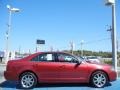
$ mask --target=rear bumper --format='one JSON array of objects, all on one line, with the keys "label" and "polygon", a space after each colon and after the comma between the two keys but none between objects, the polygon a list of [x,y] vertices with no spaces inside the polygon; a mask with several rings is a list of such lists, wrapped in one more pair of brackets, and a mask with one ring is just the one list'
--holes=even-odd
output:
[{"label": "rear bumper", "polygon": [[18,78],[15,72],[11,71],[4,71],[4,76],[6,80],[18,80]]}]

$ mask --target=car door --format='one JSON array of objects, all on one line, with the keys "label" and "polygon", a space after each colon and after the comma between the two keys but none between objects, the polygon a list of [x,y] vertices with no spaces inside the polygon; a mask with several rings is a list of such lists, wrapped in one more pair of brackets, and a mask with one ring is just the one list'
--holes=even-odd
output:
[{"label": "car door", "polygon": [[65,82],[69,82],[67,83],[72,82],[83,82],[87,80],[87,77],[86,79],[88,72],[87,66],[83,61],[82,63],[78,63],[78,59],[75,57],[71,55],[64,53],[59,53],[58,56],[58,60],[60,64],[61,72],[60,70],[60,75],[61,81]]},{"label": "car door", "polygon": [[56,60],[55,55],[54,53],[45,53],[41,54],[33,58],[32,60],[34,63],[34,68],[36,71],[38,75],[40,81],[43,82],[55,82],[59,80],[59,69],[57,64],[55,60]]}]

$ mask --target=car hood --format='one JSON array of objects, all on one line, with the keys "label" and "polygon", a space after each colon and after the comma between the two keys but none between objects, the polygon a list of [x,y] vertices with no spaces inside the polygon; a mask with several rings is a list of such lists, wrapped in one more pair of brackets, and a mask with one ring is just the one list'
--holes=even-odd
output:
[{"label": "car hood", "polygon": [[111,68],[112,66],[108,64],[99,63],[95,63],[87,62],[89,66],[95,66],[96,68],[96,66],[100,68]]}]

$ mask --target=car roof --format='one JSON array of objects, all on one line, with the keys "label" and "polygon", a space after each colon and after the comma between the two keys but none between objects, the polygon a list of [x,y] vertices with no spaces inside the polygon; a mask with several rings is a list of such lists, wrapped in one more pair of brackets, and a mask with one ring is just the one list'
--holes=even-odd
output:
[{"label": "car roof", "polygon": [[70,53],[58,51],[52,51],[54,52],[48,51],[44,51],[46,52],[38,52],[33,54],[38,54],[49,53],[61,53],[70,54]]}]

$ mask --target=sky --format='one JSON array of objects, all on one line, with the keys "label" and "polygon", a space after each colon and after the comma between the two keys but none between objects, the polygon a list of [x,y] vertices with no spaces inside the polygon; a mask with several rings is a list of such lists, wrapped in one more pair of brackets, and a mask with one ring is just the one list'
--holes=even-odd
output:
[{"label": "sky", "polygon": [[[36,39],[45,40],[45,45],[40,45],[41,49],[41,50],[48,51],[50,50],[50,47],[53,47],[53,50],[69,50],[70,48],[70,42],[74,42],[74,49],[76,50],[80,50],[81,48],[81,41],[84,41],[82,47],[84,50],[101,51],[111,51],[111,38],[110,34],[107,30],[111,24],[112,21],[111,8],[110,6],[105,6],[105,0],[0,0],[0,51],[1,51],[5,50],[6,46],[6,40],[5,33],[8,29],[7,25],[8,23],[8,10],[5,5],[11,5],[12,7],[19,8],[21,12],[13,13],[12,14],[12,30],[11,28],[9,39],[10,37],[9,44],[9,50],[16,51],[20,50],[23,51],[28,52],[26,51],[30,50],[34,52],[37,45],[36,44]],[[117,35],[118,41],[120,42],[120,4],[120,0],[116,0],[116,11],[117,31]],[[119,42],[119,48],[120,47],[120,43]]]}]

